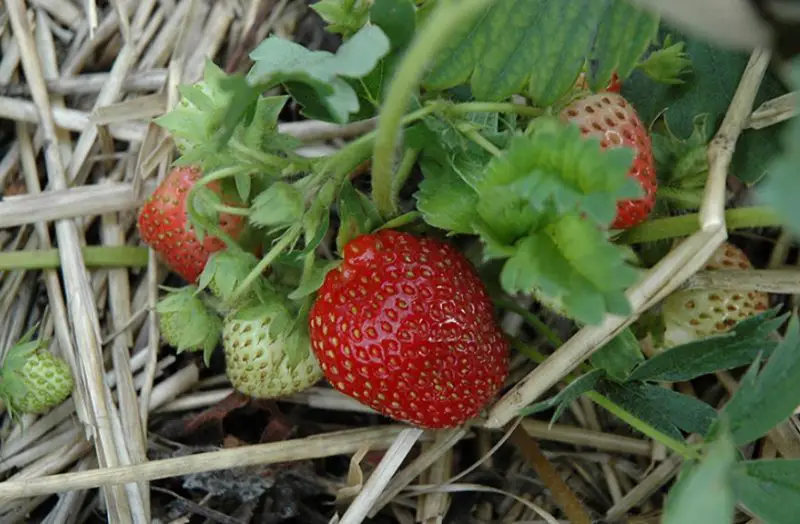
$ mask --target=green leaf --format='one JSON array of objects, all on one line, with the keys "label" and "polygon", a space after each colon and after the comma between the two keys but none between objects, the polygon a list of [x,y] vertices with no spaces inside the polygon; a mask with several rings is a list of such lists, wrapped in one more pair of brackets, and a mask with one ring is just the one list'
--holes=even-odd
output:
[{"label": "green leaf", "polygon": [[776,318],[777,310],[770,310],[744,320],[735,325],[733,329],[726,333],[671,348],[642,363],[631,373],[630,380],[642,380],[675,382],[688,381],[700,376],[722,370],[732,369],[750,364],[758,355],[769,356],[778,343],[770,337],[786,321],[787,315]]},{"label": "green leaf", "polygon": [[510,294],[521,292],[535,292],[539,298],[559,303],[565,314],[581,322],[595,324],[601,322],[606,312],[627,316],[631,308],[623,291],[637,280],[637,270],[626,263],[624,251],[608,241],[607,236],[589,221],[575,215],[568,215],[549,225],[541,231],[522,240],[516,246],[516,253],[505,263],[500,276],[503,289]]},{"label": "green leaf", "polygon": [[[345,79],[357,79],[366,76],[390,50],[390,41],[378,26],[366,26],[358,31],[351,39],[342,44],[335,54],[324,51],[313,51],[288,40],[273,36],[263,41],[250,55],[254,63],[247,77],[251,84],[265,87],[286,83],[296,100],[303,103],[309,116],[332,121],[342,124],[347,123],[350,115],[358,112],[360,107],[358,97],[354,89]],[[293,92],[296,86],[303,86],[307,88],[302,97]],[[317,107],[310,107],[309,101],[316,102]]]},{"label": "green leaf", "polygon": [[[635,71],[622,85],[622,93],[636,108],[643,121],[648,125],[662,115],[670,127],[678,136],[685,137],[691,133],[695,117],[703,112],[710,115],[709,133],[713,134],[724,117],[748,60],[748,53],[715,47],[703,38],[690,37],[664,25],[659,37],[663,38],[670,34],[686,44],[685,52],[691,61],[693,70],[682,85],[661,84],[647,77],[643,71]],[[747,183],[752,183],[762,178],[780,149],[778,138],[782,124],[758,130],[745,130],[738,140],[730,173]],[[755,105],[784,94],[786,90],[772,73],[768,71],[756,98]]]},{"label": "green leaf", "polygon": [[424,178],[414,196],[417,203],[417,207],[425,221],[432,226],[456,233],[468,234],[473,232],[472,224],[474,217],[474,209],[477,202],[477,193],[458,175],[455,163],[463,160],[457,158],[442,163],[427,155],[420,160],[420,165]]},{"label": "green leaf", "polygon": [[313,270],[303,277],[299,286],[292,292],[287,297],[292,300],[298,300],[314,293],[321,287],[327,274],[341,264],[341,261],[336,260],[328,262],[323,265],[316,265]]},{"label": "green leaf", "polygon": [[389,39],[393,49],[402,49],[406,47],[413,37],[415,32],[416,16],[415,7],[411,0],[375,0],[370,10],[369,16],[371,22],[381,28]]},{"label": "green leaf", "polygon": [[342,186],[339,198],[339,208],[340,226],[337,234],[336,243],[338,252],[342,253],[345,245],[358,236],[370,232],[382,222],[381,217],[374,204],[367,196],[353,187],[348,179]]},{"label": "green leaf", "polygon": [[736,497],[747,509],[753,513],[765,524],[794,524],[800,511],[800,460],[777,459],[773,460],[757,460],[740,462],[733,468],[731,480]]},{"label": "green leaf", "polygon": [[[641,196],[641,188],[627,174],[633,160],[633,150],[626,147],[602,149],[598,140],[583,138],[578,127],[552,119],[540,118],[529,136],[515,136],[503,156],[494,158],[485,169],[485,174],[474,184],[481,198],[476,210],[483,220],[495,229],[498,235],[513,240],[527,232],[535,217],[553,210],[560,215],[580,210],[600,225],[607,226],[615,218],[618,199]],[[529,220],[520,220],[520,215],[529,216]]]},{"label": "green leaf", "polygon": [[278,181],[274,183],[265,191],[257,196],[253,201],[249,219],[252,224],[261,227],[272,227],[276,226],[285,227],[294,223],[302,217],[304,210],[304,200],[301,191],[290,184]]},{"label": "green leaf", "polygon": [[365,25],[368,19],[370,6],[368,0],[320,0],[309,6],[309,7],[318,13],[323,20],[329,25],[325,28],[329,32],[342,34],[345,38],[355,33]]},{"label": "green leaf", "polygon": [[638,364],[644,360],[639,343],[636,337],[630,329],[627,328],[590,356],[591,364],[595,367],[603,370],[613,379],[621,382],[626,380],[631,371]]},{"label": "green leaf", "polygon": [[598,382],[605,374],[603,370],[596,369],[582,375],[573,381],[556,395],[547,400],[536,403],[522,410],[518,416],[526,416],[538,413],[556,407],[556,409],[550,421],[551,424],[556,422],[567,407],[581,396],[586,393],[593,390]]},{"label": "green leaf", "polygon": [[737,445],[748,443],[761,437],[778,424],[788,418],[800,403],[800,322],[796,315],[791,315],[784,338],[775,349],[761,373],[757,375],[757,364],[753,365],[740,383],[740,388],[721,412],[729,421],[732,434]]},{"label": "green leaf", "polygon": [[652,41],[658,31],[659,21],[650,11],[637,8],[628,0],[609,1],[598,24],[592,56],[593,61],[597,64],[593,71],[589,69],[588,80],[589,87],[595,91],[603,90],[610,82],[615,71],[622,81],[629,76]]},{"label": "green leaf", "polygon": [[[797,206],[796,197],[800,192],[800,179],[797,175],[800,165],[800,119],[796,115],[789,123],[782,136],[783,152],[774,159],[769,167],[770,174],[758,189],[758,196],[761,201],[772,208],[782,220],[785,226],[796,234],[800,234],[800,206]],[[792,75],[794,86],[800,90],[800,59],[795,57],[792,68]]]},{"label": "green leaf", "polygon": [[[179,93],[183,96],[176,107],[164,115],[155,119],[155,123],[170,132],[181,153],[189,151],[196,147],[207,146],[225,118],[229,106],[234,98],[235,92],[225,88],[221,83],[226,74],[209,59],[205,64],[203,80],[195,85],[184,85],[179,87]],[[242,77],[238,78],[246,86]]]},{"label": "green leaf", "polygon": [[698,463],[686,463],[678,480],[668,494],[662,523],[667,524],[683,524],[696,522],[706,524],[732,524],[735,511],[735,499],[731,479],[731,473],[736,461],[736,449],[729,435],[725,434],[709,445],[705,457]]},{"label": "green leaf", "polygon": [[427,89],[443,90],[468,82],[475,98],[479,100],[502,100],[515,93],[526,92],[538,106],[550,105],[571,89],[587,58],[597,63],[592,83],[607,85],[613,71],[619,71],[623,80],[636,64],[657,32],[657,21],[651,14],[633,7],[624,0],[540,0],[534,1],[498,0],[482,15],[456,32],[449,44],[437,54],[424,84]]},{"label": "green leaf", "polygon": [[680,430],[692,433],[706,434],[717,415],[716,411],[709,405],[696,398],[678,393],[660,386],[639,382],[629,382],[621,384],[603,380],[596,385],[597,392],[607,397],[613,402],[659,431],[677,440],[684,440]]}]

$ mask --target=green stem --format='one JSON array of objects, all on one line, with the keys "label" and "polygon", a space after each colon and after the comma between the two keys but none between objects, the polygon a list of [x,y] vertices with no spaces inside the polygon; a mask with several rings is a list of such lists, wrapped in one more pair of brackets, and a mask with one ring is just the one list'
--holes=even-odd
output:
[{"label": "green stem", "polygon": [[498,157],[502,156],[502,151],[493,144],[476,130],[468,124],[458,124],[457,127],[458,131],[464,135],[493,156]]},{"label": "green stem", "polygon": [[698,453],[692,448],[684,442],[675,439],[659,431],[614,403],[609,399],[600,394],[595,391],[591,391],[586,394],[588,398],[637,430],[687,459],[694,459],[699,458]]},{"label": "green stem", "polygon": [[497,102],[499,103],[483,102],[467,102],[455,104],[446,111],[453,113],[474,113],[485,112],[508,113],[515,113],[521,116],[532,117],[537,117],[543,115],[543,110],[538,108],[521,104]]},{"label": "green stem", "polygon": [[512,312],[520,316],[536,332],[547,339],[553,347],[557,348],[564,344],[559,336],[537,316],[525,308],[521,306],[514,301],[499,297],[494,297],[493,300],[497,306]]},{"label": "green stem", "polygon": [[290,162],[282,158],[274,155],[270,155],[249,147],[232,138],[229,144],[232,149],[240,153],[249,157],[265,166],[279,168],[285,167]]},{"label": "green stem", "polygon": [[[194,204],[196,193],[201,187],[205,187],[212,182],[235,176],[245,171],[240,167],[229,167],[207,174],[195,183],[191,188],[186,199],[187,215],[192,215],[199,216]],[[210,234],[220,239],[230,248],[237,248],[238,246],[235,240],[217,225],[209,222],[203,224]]]},{"label": "green stem", "polygon": [[373,198],[380,213],[388,218],[395,213],[396,206],[392,198],[392,162],[397,139],[403,117],[412,94],[424,72],[429,60],[451,39],[454,32],[468,22],[482,10],[490,6],[496,0],[450,0],[440,2],[434,9],[425,25],[416,36],[396,72],[388,90],[380,115],[373,154],[372,177]]},{"label": "green stem", "polygon": [[[102,268],[146,267],[148,263],[148,249],[144,247],[126,246],[86,246],[81,248],[86,267]],[[4,271],[13,270],[53,269],[59,268],[61,263],[58,249],[43,249],[39,250],[25,250],[0,252],[0,270]]]},{"label": "green stem", "polygon": [[394,181],[394,185],[392,193],[392,199],[395,203],[399,194],[408,179],[420,153],[419,149],[407,149],[399,166]]},{"label": "green stem", "polygon": [[284,233],[279,240],[240,284],[231,297],[231,302],[234,302],[246,292],[249,288],[263,273],[270,265],[286,248],[297,240],[301,231],[301,225],[295,225]]},{"label": "green stem", "polygon": [[[685,215],[651,220],[629,230],[621,235],[616,241],[626,244],[635,244],[685,236],[689,235],[700,229],[698,214]],[[757,227],[779,226],[783,223],[778,216],[768,207],[757,206],[733,209],[726,211],[725,217],[728,230],[752,228]]]},{"label": "green stem", "polygon": [[215,204],[213,207],[217,212],[221,213],[225,213],[244,217],[248,217],[250,214],[250,210],[247,208],[236,207],[224,205]]}]

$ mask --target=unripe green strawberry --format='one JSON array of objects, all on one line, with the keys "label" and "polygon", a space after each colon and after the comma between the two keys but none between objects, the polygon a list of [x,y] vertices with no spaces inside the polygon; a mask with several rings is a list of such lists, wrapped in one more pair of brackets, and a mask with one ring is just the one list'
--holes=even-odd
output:
[{"label": "unripe green strawberry", "polygon": [[173,290],[160,300],[156,307],[159,317],[159,326],[163,339],[179,353],[186,351],[203,351],[205,361],[207,365],[211,355],[219,342],[222,326],[222,320],[201,298],[201,292],[194,286],[186,286],[177,290]]},{"label": "unripe green strawberry", "polygon": [[41,414],[60,404],[71,395],[74,385],[73,377],[68,364],[45,349],[41,340],[31,341],[32,330],[10,349],[0,372],[0,395],[8,411],[13,416],[19,413],[32,414]]},{"label": "unripe green strawberry", "polygon": [[228,315],[224,321],[223,342],[226,364],[226,374],[235,389],[254,398],[275,398],[303,391],[319,381],[323,375],[317,359],[311,349],[305,322],[297,322],[283,305],[275,301],[268,304],[249,305]]},{"label": "unripe green strawberry", "polygon": [[[662,313],[665,330],[663,348],[669,348],[727,332],[740,321],[760,313],[768,309],[768,294],[754,290],[748,291],[732,291],[708,289],[690,289],[676,292],[666,298],[662,306]],[[745,253],[733,244],[726,242],[721,245],[706,263],[705,270],[749,270],[754,268]]]}]

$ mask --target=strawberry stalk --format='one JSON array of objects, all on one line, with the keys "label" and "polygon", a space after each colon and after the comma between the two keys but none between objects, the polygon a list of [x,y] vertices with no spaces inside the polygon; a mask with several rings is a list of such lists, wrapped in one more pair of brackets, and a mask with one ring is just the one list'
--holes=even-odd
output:
[{"label": "strawberry stalk", "polygon": [[[195,199],[200,188],[204,187],[213,182],[232,177],[245,172],[241,167],[232,167],[222,169],[208,174],[199,179],[191,188],[187,196],[186,203],[187,213],[191,220],[201,225],[212,235],[222,240],[229,248],[238,249],[240,248],[237,242],[217,225],[211,221],[204,220],[202,216],[197,212],[195,205]],[[206,205],[212,207],[218,212],[227,212],[236,214],[242,216],[248,216],[249,210],[245,208],[236,208],[206,201]],[[228,211],[232,209],[236,211]]]},{"label": "strawberry stalk", "polygon": [[301,228],[299,224],[292,227],[283,234],[277,242],[240,284],[231,297],[231,302],[234,302],[245,294],[250,287],[277,258],[281,253],[300,238]]},{"label": "strawberry stalk", "polygon": [[[683,215],[656,219],[645,222],[625,232],[618,238],[617,242],[627,244],[634,244],[687,236],[699,230],[699,215],[694,213]],[[757,206],[727,210],[725,214],[726,225],[728,230],[778,226],[782,223],[778,216],[768,207]]]},{"label": "strawberry stalk", "polygon": [[469,22],[483,10],[493,4],[495,0],[463,0],[459,2],[439,3],[433,10],[406,52],[388,88],[378,123],[373,154],[372,171],[373,198],[378,210],[386,219],[397,213],[397,206],[392,194],[393,184],[393,159],[398,137],[405,112],[412,95],[424,73],[428,63],[445,44],[451,39],[453,34]]}]

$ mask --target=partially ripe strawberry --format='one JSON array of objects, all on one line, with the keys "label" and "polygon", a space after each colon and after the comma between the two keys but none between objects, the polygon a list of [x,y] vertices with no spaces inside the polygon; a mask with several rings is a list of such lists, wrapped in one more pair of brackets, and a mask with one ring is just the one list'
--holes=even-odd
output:
[{"label": "partially ripe strawberry", "polygon": [[[769,298],[767,293],[756,291],[733,291],[698,289],[691,289],[676,292],[666,298],[662,305],[662,314],[665,327],[664,340],[664,348],[668,348],[726,332],[740,321],[762,312],[768,309]],[[717,249],[705,266],[705,270],[751,270],[753,266],[744,252],[732,244],[725,242]]]},{"label": "partially ripe strawberry", "polygon": [[477,273],[464,256],[448,243],[390,230],[359,236],[344,247],[344,263],[328,273],[310,313],[311,346],[319,359],[327,379],[337,390],[394,419],[429,428],[455,427],[475,417],[500,389],[508,373],[510,347],[495,318],[491,301]]},{"label": "partially ripe strawberry", "polygon": [[611,225],[611,229],[628,229],[646,220],[655,205],[657,186],[656,172],[650,137],[633,106],[620,95],[606,92],[596,94],[574,101],[562,111],[561,116],[564,120],[578,125],[584,136],[599,138],[603,148],[628,146],[636,151],[634,160],[628,174],[640,184],[645,194],[642,198],[619,200],[617,214]]},{"label": "partially ripe strawberry", "polygon": [[[210,254],[226,248],[225,243],[220,239],[207,234],[201,243],[189,226],[186,203],[186,199],[192,186],[202,177],[202,173],[198,168],[182,166],[173,169],[144,204],[138,216],[138,227],[141,239],[159,253],[171,269],[190,283],[195,283],[203,270]],[[245,227],[244,217],[223,213],[219,214],[219,226],[225,232],[236,239]],[[206,186],[219,194],[219,184],[214,182]],[[236,204],[225,202],[230,205]]]},{"label": "partially ripe strawberry", "polygon": [[317,359],[310,349],[310,342],[304,325],[291,327],[291,319],[287,310],[278,303],[266,304],[257,303],[230,313],[225,319],[223,329],[223,344],[226,366],[226,375],[236,390],[252,397],[262,399],[286,396],[302,391],[312,386],[322,378],[323,374]]},{"label": "partially ripe strawberry", "polygon": [[43,347],[43,341],[37,340],[31,341],[32,330],[10,349],[0,372],[0,396],[10,414],[41,414],[64,402],[72,393],[74,382],[70,368],[64,360],[55,356]]}]

